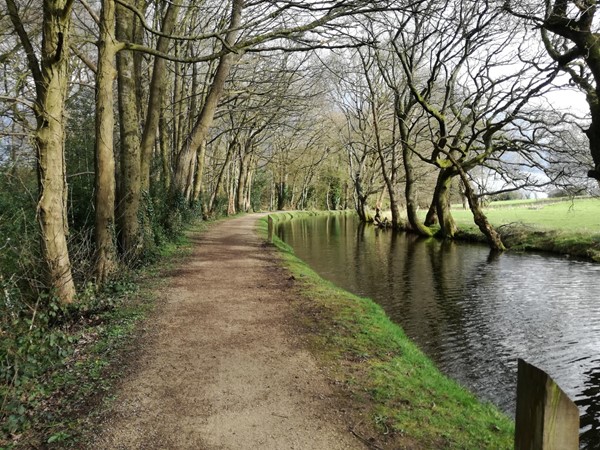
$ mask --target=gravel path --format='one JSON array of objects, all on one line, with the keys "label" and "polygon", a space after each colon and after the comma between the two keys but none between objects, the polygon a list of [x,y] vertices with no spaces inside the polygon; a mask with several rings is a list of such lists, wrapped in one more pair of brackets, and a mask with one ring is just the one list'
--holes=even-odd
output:
[{"label": "gravel path", "polygon": [[316,449],[323,450],[365,448],[349,431],[329,384],[302,342],[289,300],[295,295],[288,274],[280,268],[274,250],[266,246],[255,232],[256,214],[219,222],[206,232],[192,238],[194,245],[193,254],[168,275],[168,280],[160,292],[161,304],[147,326],[151,331],[144,340],[117,394],[117,399],[90,448],[137,449]]}]

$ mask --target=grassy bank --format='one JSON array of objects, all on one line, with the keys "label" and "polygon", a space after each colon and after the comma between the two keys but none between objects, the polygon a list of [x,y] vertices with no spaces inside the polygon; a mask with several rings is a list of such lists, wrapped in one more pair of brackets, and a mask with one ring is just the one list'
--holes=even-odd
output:
[{"label": "grassy bank", "polygon": [[[552,202],[547,200],[522,202],[494,202],[484,211],[489,220],[500,232],[505,243],[510,248],[516,250],[537,250],[570,255],[600,261],[600,199],[588,198],[558,201],[554,198]],[[483,236],[473,223],[472,215],[469,210],[453,209],[452,213],[461,230],[459,237],[476,240],[483,240]]]},{"label": "grassy bank", "polygon": [[[482,404],[470,393],[440,373],[433,364],[405,335],[399,326],[391,322],[380,307],[368,299],[355,296],[322,279],[304,263],[295,257],[291,249],[275,237],[275,244],[280,250],[285,264],[294,277],[302,300],[296,306],[306,328],[308,339],[316,355],[327,369],[329,377],[337,382],[355,407],[366,411],[368,426],[375,434],[374,448],[463,449],[512,449],[513,422],[490,404]],[[285,220],[300,216],[304,213],[288,213],[278,218]],[[261,221],[260,228],[266,233],[266,221]]]},{"label": "grassy bank", "polygon": [[[50,299],[42,299],[38,313],[33,320],[15,317],[9,330],[0,330],[0,351],[3,355],[3,372],[12,371],[14,376],[0,384],[0,395],[2,400],[0,436],[0,449],[25,448],[76,448],[82,431],[94,420],[92,412],[105,402],[111,402],[110,393],[123,373],[121,369],[135,343],[134,337],[141,334],[140,326],[156,305],[152,292],[161,281],[160,273],[189,252],[189,241],[182,236],[175,241],[164,244],[157,255],[156,262],[135,271],[125,271],[100,292],[91,290],[79,293],[78,303],[65,307]],[[191,231],[198,231],[207,227],[206,223],[198,223]]]}]

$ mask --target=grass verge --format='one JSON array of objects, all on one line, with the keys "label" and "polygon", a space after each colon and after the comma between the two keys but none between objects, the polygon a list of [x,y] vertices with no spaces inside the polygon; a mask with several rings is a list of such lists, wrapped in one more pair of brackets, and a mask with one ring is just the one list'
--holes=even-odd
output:
[{"label": "grass verge", "polygon": [[[189,240],[184,236],[165,244],[160,249],[155,263],[134,271],[125,272],[99,293],[92,291],[80,293],[79,301],[74,306],[62,307],[56,303],[50,303],[51,316],[44,322],[39,316],[36,323],[14,323],[15,328],[25,325],[14,349],[8,348],[6,360],[19,361],[20,366],[29,361],[31,366],[25,375],[23,368],[13,367],[14,381],[0,384],[4,422],[0,435],[0,449],[43,448],[77,448],[89,425],[92,411],[98,411],[112,400],[111,392],[123,373],[122,369],[135,342],[134,337],[142,332],[143,320],[153,311],[156,302],[153,292],[162,279],[157,275],[189,252]],[[197,232],[210,226],[202,222],[191,226],[190,231]],[[13,333],[21,333],[16,328]]]},{"label": "grass verge", "polygon": [[[285,265],[292,273],[304,301],[297,305],[298,313],[309,332],[309,341],[314,353],[329,372],[329,377],[338,381],[352,398],[352,402],[366,409],[370,424],[377,433],[375,440],[368,442],[372,448],[445,449],[508,449],[513,447],[514,424],[510,419],[490,404],[480,402],[469,392],[439,372],[432,362],[408,339],[400,327],[392,322],[378,305],[371,300],[353,295],[324,280],[295,256],[291,248],[275,237],[274,244],[280,251]],[[302,213],[288,213],[278,218],[274,215],[276,221],[302,216]],[[258,224],[263,233],[267,231],[266,218]]]}]

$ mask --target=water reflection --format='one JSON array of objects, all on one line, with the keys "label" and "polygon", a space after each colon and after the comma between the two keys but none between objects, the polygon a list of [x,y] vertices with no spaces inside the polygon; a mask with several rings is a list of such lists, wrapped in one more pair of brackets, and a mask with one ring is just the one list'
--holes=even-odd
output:
[{"label": "water reflection", "polygon": [[531,254],[523,255],[490,253],[486,246],[460,244],[385,232],[362,225],[352,216],[330,216],[291,221],[278,227],[279,236],[294,248],[297,254],[323,276],[350,291],[375,299],[421,348],[432,357],[443,371],[469,388],[482,398],[491,401],[510,414],[514,414],[516,387],[516,358],[521,357],[548,372],[581,408],[582,448],[600,448],[600,302],[599,265],[560,258]]}]

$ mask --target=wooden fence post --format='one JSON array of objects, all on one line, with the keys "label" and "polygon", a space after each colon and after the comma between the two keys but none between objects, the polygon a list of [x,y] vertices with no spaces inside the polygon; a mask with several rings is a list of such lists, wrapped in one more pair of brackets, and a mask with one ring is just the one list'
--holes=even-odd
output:
[{"label": "wooden fence post", "polygon": [[577,407],[551,378],[546,373],[521,359],[518,359],[517,400],[515,442],[515,450],[579,450],[579,412]]},{"label": "wooden fence post", "polygon": [[273,243],[273,239],[274,227],[273,220],[270,214],[268,217],[268,241],[269,243]]}]

